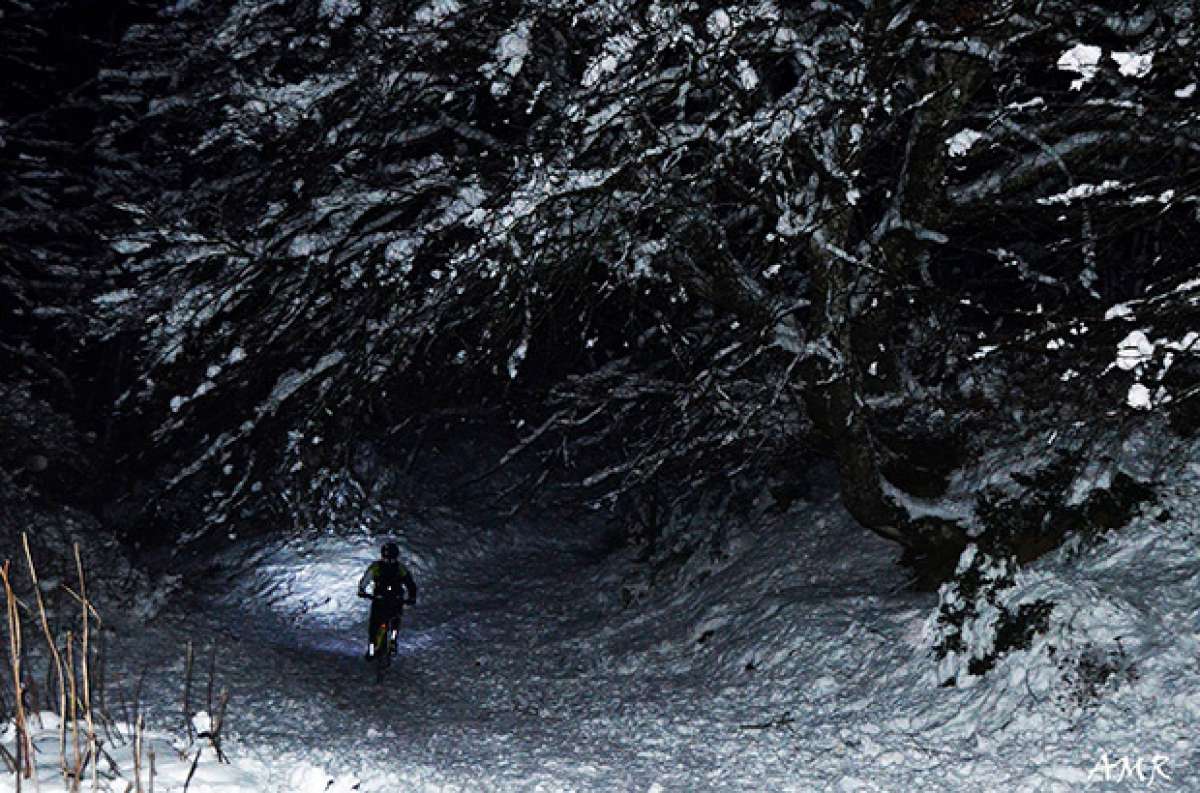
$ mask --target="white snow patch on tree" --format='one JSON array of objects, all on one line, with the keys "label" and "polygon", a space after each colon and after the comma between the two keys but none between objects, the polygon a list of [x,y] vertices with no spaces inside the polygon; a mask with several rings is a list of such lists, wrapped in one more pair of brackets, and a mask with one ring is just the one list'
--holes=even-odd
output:
[{"label": "white snow patch on tree", "polygon": [[1111,307],[1106,311],[1104,319],[1107,321],[1119,318],[1126,319],[1132,319],[1134,315],[1131,307],[1126,303],[1120,303]]},{"label": "white snow patch on tree", "polygon": [[419,235],[401,237],[389,243],[385,249],[384,256],[386,263],[394,265],[400,265],[406,270],[411,268],[411,261],[424,241],[423,236]]},{"label": "white snow patch on tree", "polygon": [[776,224],[775,231],[780,237],[794,237],[799,235],[804,231],[805,227],[792,211],[788,209],[778,219]]},{"label": "white snow patch on tree", "polygon": [[423,25],[431,25],[439,23],[446,18],[461,11],[461,4],[456,0],[435,0],[421,7],[414,15],[414,22]]},{"label": "white snow patch on tree", "polygon": [[723,9],[718,9],[709,16],[706,26],[709,33],[713,38],[720,39],[725,37],[731,34],[733,29],[733,23],[727,11]]},{"label": "white snow patch on tree", "polygon": [[1152,406],[1151,394],[1148,388],[1144,385],[1140,383],[1135,383],[1129,389],[1126,402],[1129,406],[1136,409],[1149,410]]},{"label": "white snow patch on tree", "polygon": [[1075,72],[1081,75],[1079,79],[1074,80],[1071,85],[1071,90],[1077,90],[1081,88],[1094,77],[1097,72],[1103,49],[1097,46],[1078,44],[1062,54],[1057,62],[1058,69]]},{"label": "white snow patch on tree", "polygon": [[947,498],[935,499],[927,499],[918,497],[901,490],[885,479],[881,481],[882,489],[890,501],[905,512],[910,519],[917,520],[930,517],[971,526],[975,521],[974,510],[969,502]]},{"label": "white snow patch on tree", "polygon": [[320,238],[314,235],[301,235],[293,239],[289,246],[289,255],[295,257],[303,257],[312,255],[318,248],[321,242]]},{"label": "white snow patch on tree", "polygon": [[302,387],[325,371],[341,362],[345,357],[345,353],[341,351],[335,351],[325,355],[311,368],[304,372],[293,370],[280,377],[267,400],[259,408],[259,414],[274,413],[283,402]]},{"label": "white snow patch on tree", "polygon": [[637,43],[632,37],[625,35],[617,35],[606,41],[603,52],[595,57],[586,69],[582,79],[583,87],[588,88],[595,85],[608,75],[615,73],[621,64],[628,59]]},{"label": "white snow patch on tree", "polygon": [[511,86],[512,79],[520,72],[530,51],[529,41],[532,25],[531,20],[522,20],[498,40],[495,55],[497,61],[485,65],[481,70],[488,77],[498,77],[491,83],[491,92],[493,96],[502,96],[507,94]]},{"label": "white snow patch on tree", "polygon": [[1197,352],[1195,348],[1198,341],[1200,341],[1200,333],[1193,331],[1188,331],[1181,341],[1175,342],[1166,342],[1162,345],[1168,349],[1183,352]]},{"label": "white snow patch on tree", "polygon": [[739,61],[737,69],[737,77],[739,85],[746,91],[752,91],[759,85],[760,81],[757,73],[749,63],[744,59]]},{"label": "white snow patch on tree", "polygon": [[1197,83],[1193,82],[1185,87],[1175,91],[1174,94],[1177,98],[1184,99],[1191,98],[1195,93],[1197,87]]},{"label": "white snow patch on tree", "polygon": [[129,301],[135,297],[135,293],[128,288],[119,290],[103,294],[93,298],[93,302],[99,305],[113,305]]},{"label": "white snow patch on tree", "polygon": [[592,63],[584,74],[583,83],[585,87],[590,87],[599,81],[602,77],[616,71],[618,62],[614,55],[609,54],[601,57]]},{"label": "white snow patch on tree", "polygon": [[1157,195],[1140,195],[1133,198],[1130,203],[1135,206],[1155,202],[1166,205],[1171,202],[1175,195],[1175,191],[1168,189]]},{"label": "white snow patch on tree", "polygon": [[1107,460],[1100,459],[1094,459],[1089,461],[1082,472],[1073,480],[1066,504],[1070,506],[1082,505],[1095,490],[1108,490],[1112,485],[1113,469]]},{"label": "white snow patch on tree", "polygon": [[972,129],[964,129],[953,136],[946,141],[948,152],[951,157],[960,157],[966,155],[971,148],[983,137],[982,133]]},{"label": "white snow patch on tree", "polygon": [[507,366],[510,379],[515,379],[517,375],[520,365],[526,357],[528,346],[528,340],[526,339],[519,344],[510,357]]},{"label": "white snow patch on tree", "polygon": [[1134,330],[1125,337],[1118,345],[1116,362],[1119,368],[1126,371],[1131,370],[1148,361],[1153,357],[1155,346],[1142,330]]},{"label": "white snow patch on tree", "polygon": [[141,240],[121,239],[113,242],[111,248],[118,253],[125,254],[131,254],[140,252],[150,247],[150,243]]},{"label": "white snow patch on tree", "polygon": [[1107,180],[1099,184],[1093,184],[1087,183],[1074,186],[1063,192],[1048,197],[1036,199],[1038,203],[1043,205],[1068,204],[1080,199],[1090,198],[1102,195],[1124,187],[1122,182],[1115,180]]},{"label": "white snow patch on tree", "polygon": [[1154,52],[1141,54],[1129,52],[1113,52],[1110,57],[1118,64],[1120,74],[1129,77],[1142,78],[1151,72]]},{"label": "white snow patch on tree", "polygon": [[321,0],[319,11],[321,18],[328,20],[333,27],[339,27],[348,19],[360,13],[361,9],[359,0]]}]

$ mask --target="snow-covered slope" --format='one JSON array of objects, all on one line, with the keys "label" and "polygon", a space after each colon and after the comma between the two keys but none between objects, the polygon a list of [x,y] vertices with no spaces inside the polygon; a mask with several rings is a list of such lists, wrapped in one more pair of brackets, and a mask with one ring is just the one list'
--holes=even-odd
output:
[{"label": "snow-covered slope", "polygon": [[[360,656],[364,606],[353,597],[357,576],[374,555],[377,539],[357,533],[235,549],[229,559],[252,560],[206,604],[175,609],[139,631],[126,628],[121,660],[147,668],[145,695],[158,728],[178,726],[183,643],[191,639],[202,656],[215,641],[219,682],[232,692],[225,745],[235,769],[204,765],[191,790],[372,791],[1029,791],[1128,790],[1137,768],[1161,790],[1200,790],[1195,725],[1200,717],[1200,577],[1193,501],[1200,492],[1200,468],[1191,468],[1168,495],[1168,516],[1157,507],[1129,529],[1086,546],[1076,543],[1022,571],[1000,597],[1009,604],[1044,599],[1054,602],[1047,633],[1001,659],[985,678],[960,674],[958,687],[941,686],[947,669],[929,654],[938,633],[938,595],[907,592],[895,548],[853,524],[835,498],[796,508],[753,529],[732,529],[719,553],[694,555],[666,585],[649,590],[633,607],[620,607],[631,559],[601,553],[587,527],[468,524],[443,511],[414,521],[395,514],[396,533],[422,587],[421,602],[408,614],[401,663],[384,685],[376,685]],[[975,643],[988,641],[983,616],[971,628]]]}]

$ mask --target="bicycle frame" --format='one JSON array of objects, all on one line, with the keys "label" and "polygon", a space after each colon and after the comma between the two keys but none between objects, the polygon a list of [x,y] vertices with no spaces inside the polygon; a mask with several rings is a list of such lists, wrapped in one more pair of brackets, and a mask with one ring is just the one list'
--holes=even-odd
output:
[{"label": "bicycle frame", "polygon": [[385,623],[380,623],[376,631],[373,643],[373,656],[379,656],[381,650],[386,649],[387,653],[394,656],[396,652],[396,643],[401,622],[399,615],[391,618]]},{"label": "bicycle frame", "polygon": [[384,673],[397,653],[397,641],[401,620],[400,615],[394,615],[385,622],[380,623],[376,631],[372,647],[373,656],[376,664],[377,681],[381,681]]}]

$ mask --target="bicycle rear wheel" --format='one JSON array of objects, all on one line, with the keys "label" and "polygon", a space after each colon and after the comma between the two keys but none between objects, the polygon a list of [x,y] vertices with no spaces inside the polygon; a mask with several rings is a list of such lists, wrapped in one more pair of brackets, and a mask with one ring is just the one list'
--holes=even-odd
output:
[{"label": "bicycle rear wheel", "polygon": [[388,625],[384,624],[379,627],[373,643],[373,653],[375,665],[376,678],[376,682],[382,682],[384,676],[391,662],[391,653],[389,652],[388,629]]},{"label": "bicycle rear wheel", "polygon": [[381,683],[385,676],[387,670],[391,664],[391,656],[385,649],[379,653],[376,663],[376,682]]}]

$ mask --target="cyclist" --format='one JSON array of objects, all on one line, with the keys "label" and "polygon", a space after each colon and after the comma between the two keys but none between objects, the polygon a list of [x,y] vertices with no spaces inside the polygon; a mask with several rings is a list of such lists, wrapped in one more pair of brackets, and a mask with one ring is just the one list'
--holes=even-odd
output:
[{"label": "cyclist", "polygon": [[[368,639],[366,657],[369,661],[373,656],[375,638],[381,627],[385,627],[392,619],[401,617],[404,605],[412,605],[416,603],[417,588],[411,573],[399,560],[399,549],[396,543],[388,541],[381,547],[381,559],[372,562],[358,583],[358,596],[372,600],[368,626]],[[373,587],[368,594],[368,586]]]}]

